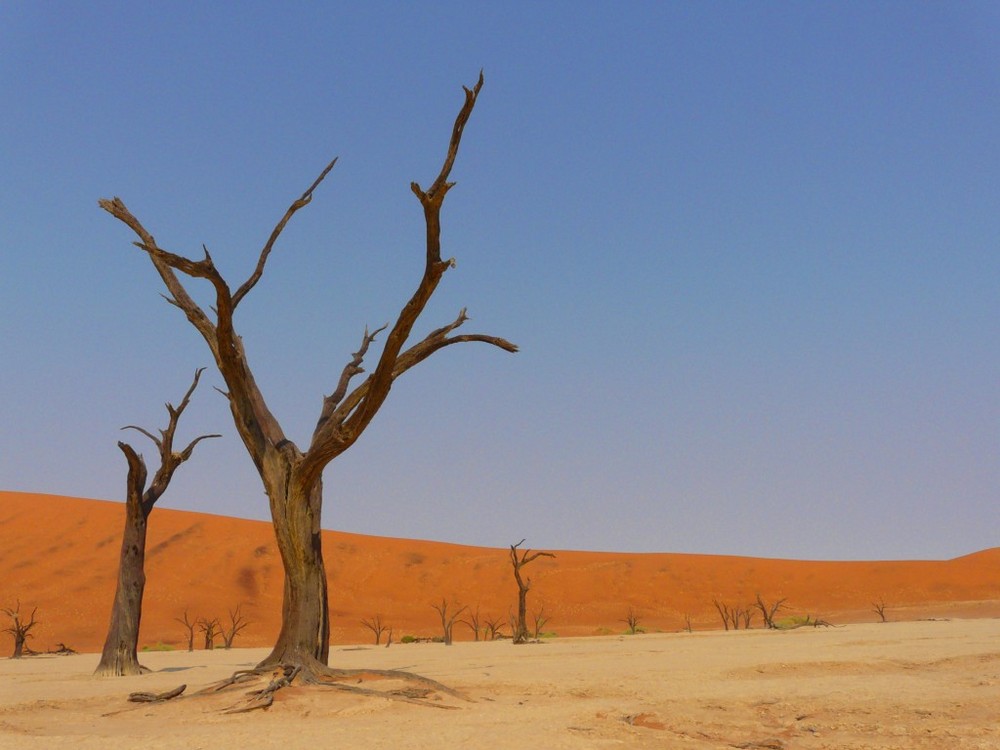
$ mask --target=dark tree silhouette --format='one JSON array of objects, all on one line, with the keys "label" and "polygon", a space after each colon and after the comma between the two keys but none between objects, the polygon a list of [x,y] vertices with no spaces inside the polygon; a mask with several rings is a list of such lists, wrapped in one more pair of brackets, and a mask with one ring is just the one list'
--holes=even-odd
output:
[{"label": "dark tree silhouette", "polygon": [[[326,669],[329,653],[329,615],[327,581],[321,545],[322,476],[325,466],[353,446],[383,405],[396,379],[438,351],[455,343],[482,342],[514,353],[518,348],[505,339],[487,335],[454,333],[468,320],[464,308],[453,321],[406,346],[415,324],[446,271],[455,265],[454,259],[441,258],[441,211],[446,195],[455,183],[448,182],[465,128],[483,84],[482,73],[473,89],[465,88],[465,100],[455,120],[442,168],[427,191],[414,182],[410,187],[422,206],[426,229],[424,270],[413,294],[393,323],[363,334],[360,345],[323,402],[309,445],[303,449],[287,437],[255,380],[241,337],[235,332],[235,311],[263,276],[271,252],[288,221],[313,199],[313,193],[336,164],[333,159],[299,198],[295,199],[275,226],[259,254],[253,273],[234,290],[217,269],[206,247],[202,260],[193,260],[164,250],[120,198],[101,200],[98,205],[127,226],[139,238],[135,245],[146,252],[166,287],[168,301],[177,306],[204,339],[225,382],[227,397],[235,426],[259,474],[269,500],[271,517],[285,572],[281,628],[271,653],[258,665],[258,673],[280,665],[304,679],[345,677],[345,671]],[[215,295],[211,315],[196,303],[176,274],[208,281]],[[352,379],[364,372],[363,361],[378,334],[389,329],[375,369],[351,390]]]},{"label": "dark tree silhouette", "polygon": [[204,635],[204,650],[214,650],[216,636],[220,634],[221,628],[218,618],[214,618],[210,620],[206,618],[202,618],[197,621],[197,626]]},{"label": "dark tree silhouette", "polygon": [[[17,600],[16,606],[12,608],[6,608],[2,610],[12,621],[10,626],[2,631],[12,635],[14,639],[14,647],[11,659],[18,659],[22,657],[26,647],[26,640],[34,636],[30,632],[38,623],[35,619],[37,607],[33,609],[27,621],[22,620],[20,613],[20,601]],[[31,653],[30,649],[26,649]]]},{"label": "dark tree silhouette", "polygon": [[766,628],[775,630],[774,617],[783,607],[787,599],[783,598],[769,605],[764,602],[760,594],[757,593],[755,602],[751,606],[751,610],[754,606],[760,611]]},{"label": "dark tree silhouette", "polygon": [[880,619],[880,622],[884,623],[887,621],[886,616],[886,611],[887,605],[884,598],[880,598],[876,601],[872,602],[873,611],[877,614]]},{"label": "dark tree silhouette", "polygon": [[443,641],[446,646],[452,645],[454,624],[458,617],[468,608],[465,606],[460,607],[449,614],[447,601],[443,598],[440,605],[434,604],[430,605],[438,612],[441,620],[443,636]]},{"label": "dark tree silhouette", "polygon": [[192,621],[189,619],[187,610],[185,610],[182,618],[175,618],[176,621],[184,625],[187,633],[188,641],[188,646],[187,650],[191,653],[194,649],[194,637],[195,629],[198,624],[198,620]]},{"label": "dark tree silhouette", "polygon": [[480,635],[483,629],[481,624],[482,620],[479,606],[477,606],[474,612],[470,609],[467,619],[465,619],[459,621],[468,626],[474,635],[474,641],[478,642],[480,639]]},{"label": "dark tree silhouette", "polygon": [[533,552],[529,549],[520,551],[518,549],[525,539],[515,544],[510,546],[510,559],[518,589],[518,609],[516,619],[512,618],[513,634],[513,644],[522,644],[528,642],[529,634],[526,619],[526,600],[527,594],[531,587],[531,579],[523,577],[521,573],[522,568],[539,557],[556,557],[552,552]]},{"label": "dark tree silhouette", "polygon": [[626,616],[622,621],[627,625],[627,634],[634,635],[640,632],[641,615],[631,606],[629,606]]},{"label": "dark tree silhouette", "polygon": [[383,632],[388,628],[383,622],[380,614],[376,614],[371,619],[362,619],[363,626],[370,630],[373,634],[375,638],[375,645],[380,645]]},{"label": "dark tree silhouette", "polygon": [[155,504],[166,490],[177,468],[190,458],[195,447],[201,440],[216,437],[220,435],[202,435],[194,439],[182,451],[175,451],[173,443],[178,422],[198,384],[203,368],[195,372],[194,379],[178,407],[165,404],[170,419],[158,438],[144,429],[131,425],[124,428],[137,430],[152,440],[158,449],[160,465],[147,488],[147,469],[143,458],[127,443],[119,442],[118,446],[125,455],[128,465],[125,519],[119,562],[118,581],[108,629],[100,662],[94,674],[109,676],[137,675],[146,670],[138,663],[137,648],[145,581],[144,564],[148,518]]},{"label": "dark tree silhouette", "polygon": [[229,610],[229,626],[224,626],[220,625],[220,633],[223,639],[224,648],[228,650],[231,649],[236,636],[251,623],[246,620],[241,611],[241,605],[238,604],[234,610]]}]

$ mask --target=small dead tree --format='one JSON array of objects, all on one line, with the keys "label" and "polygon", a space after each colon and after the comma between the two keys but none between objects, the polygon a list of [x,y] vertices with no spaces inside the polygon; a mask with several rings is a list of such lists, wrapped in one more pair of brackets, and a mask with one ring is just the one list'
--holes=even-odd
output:
[{"label": "small dead tree", "polygon": [[482,632],[480,610],[478,606],[475,611],[469,610],[468,618],[459,620],[470,628],[474,634],[474,641],[479,642],[481,631]]},{"label": "small dead tree", "polygon": [[730,630],[730,625],[734,618],[733,614],[729,606],[714,599],[713,603],[721,618],[726,631]]},{"label": "small dead tree", "polygon": [[512,638],[514,644],[522,644],[528,641],[528,630],[526,620],[526,600],[527,594],[531,587],[531,579],[522,577],[521,568],[540,557],[547,557],[554,558],[555,554],[548,552],[533,552],[529,549],[520,551],[517,549],[524,543],[525,538],[516,544],[510,545],[510,559],[518,589],[518,607],[516,620],[512,620],[513,633]]},{"label": "small dead tree", "polygon": [[684,630],[689,633],[693,632],[690,614],[684,614]]},{"label": "small dead tree", "polygon": [[757,593],[755,603],[750,607],[755,607],[761,612],[764,622],[766,628],[771,629],[775,629],[774,616],[782,609],[784,604],[787,599],[783,598],[770,605],[766,604],[759,593]]},{"label": "small dead tree", "polygon": [[193,653],[194,647],[194,635],[198,622],[189,620],[188,612],[185,610],[182,618],[175,618],[176,621],[184,625],[187,633],[188,641],[188,651]]},{"label": "small dead tree", "polygon": [[537,641],[540,637],[542,629],[549,620],[549,617],[546,615],[543,604],[536,613],[533,614],[533,639]]},{"label": "small dead tree", "polygon": [[209,621],[207,618],[202,618],[197,621],[197,625],[199,629],[204,635],[204,650],[214,650],[215,639],[219,633],[220,625],[219,621],[216,617]]},{"label": "small dead tree", "polygon": [[880,622],[885,623],[886,621],[886,608],[887,606],[884,598],[880,597],[877,601],[872,602],[873,611],[877,614],[880,619]]},{"label": "small dead tree", "polygon": [[221,437],[215,434],[198,436],[179,452],[174,449],[173,443],[178,422],[197,386],[204,367],[195,372],[194,378],[178,407],[166,403],[169,420],[166,428],[161,430],[159,438],[139,426],[129,425],[123,428],[136,430],[152,440],[158,449],[160,465],[147,488],[147,469],[143,458],[128,443],[118,442],[118,446],[125,456],[128,466],[124,529],[121,544],[117,585],[110,621],[100,661],[95,671],[96,675],[111,676],[137,675],[146,670],[138,662],[137,649],[145,580],[144,565],[148,517],[155,504],[166,490],[176,469],[190,458],[195,447],[202,439]]},{"label": "small dead tree", "polygon": [[627,634],[634,635],[641,632],[639,627],[641,619],[639,614],[635,611],[633,607],[629,606],[626,618],[620,620],[627,625]]},{"label": "small dead tree", "polygon": [[434,604],[431,605],[440,615],[443,632],[443,641],[446,646],[452,645],[453,629],[454,623],[458,618],[467,608],[465,605],[449,614],[447,601],[443,598],[440,605]]},{"label": "small dead tree", "polygon": [[746,630],[750,629],[753,616],[754,613],[752,605],[741,609],[737,610],[739,620],[742,624],[744,629]]},{"label": "small dead tree", "polygon": [[362,625],[371,631],[375,638],[375,645],[380,645],[383,632],[388,628],[383,622],[380,614],[376,614],[371,618],[361,620]]},{"label": "small dead tree", "polygon": [[220,633],[223,639],[224,647],[227,650],[231,649],[235,637],[251,623],[246,620],[241,611],[241,605],[238,604],[234,610],[229,610],[229,626],[220,626]]},{"label": "small dead tree", "polygon": [[484,617],[484,625],[486,634],[491,641],[503,637],[502,630],[504,619],[502,615],[500,616],[488,616]]},{"label": "small dead tree", "polygon": [[6,608],[2,610],[12,621],[11,625],[2,631],[12,635],[14,639],[14,647],[11,659],[21,659],[26,649],[30,654],[30,650],[26,648],[26,640],[34,636],[30,632],[38,623],[35,618],[37,607],[33,609],[27,621],[23,620],[20,613],[20,601],[17,599],[16,607],[12,608]]}]

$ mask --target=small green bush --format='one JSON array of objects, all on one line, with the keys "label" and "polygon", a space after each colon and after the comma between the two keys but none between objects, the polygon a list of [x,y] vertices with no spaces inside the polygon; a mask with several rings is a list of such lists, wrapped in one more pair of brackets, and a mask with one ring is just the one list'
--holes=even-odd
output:
[{"label": "small green bush", "polygon": [[404,635],[401,639],[400,643],[413,643],[417,641],[417,638],[411,635]]},{"label": "small green bush", "polygon": [[144,645],[141,650],[144,652],[161,652],[172,651],[176,648],[170,644],[166,644],[160,641],[159,641],[154,645]]}]

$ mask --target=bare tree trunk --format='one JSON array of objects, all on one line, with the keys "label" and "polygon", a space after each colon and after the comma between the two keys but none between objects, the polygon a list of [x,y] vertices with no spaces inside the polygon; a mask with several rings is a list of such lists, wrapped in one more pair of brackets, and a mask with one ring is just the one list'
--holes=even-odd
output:
[{"label": "bare tree trunk", "polygon": [[96,674],[106,676],[138,675],[147,670],[138,662],[137,651],[142,605],[145,584],[144,563],[148,512],[142,508],[142,502],[136,502],[139,498],[130,492],[126,507],[126,517],[120,556],[118,579],[109,628]]},{"label": "bare tree trunk", "polygon": [[[321,544],[321,525],[322,481],[318,478],[308,490],[298,490],[293,483],[280,483],[278,487],[288,486],[290,495],[283,497],[278,489],[271,492],[271,506],[273,525],[285,572],[281,630],[272,652],[259,664],[261,668],[283,664],[309,665],[314,662],[327,665],[329,650],[329,629],[328,586]],[[266,484],[273,488],[273,481]]]}]

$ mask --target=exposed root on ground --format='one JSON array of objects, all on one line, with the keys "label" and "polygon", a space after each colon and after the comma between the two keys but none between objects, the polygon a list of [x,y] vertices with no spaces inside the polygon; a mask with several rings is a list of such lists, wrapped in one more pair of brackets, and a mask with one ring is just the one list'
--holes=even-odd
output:
[{"label": "exposed root on ground", "polygon": [[[204,696],[225,693],[269,680],[266,685],[246,691],[244,699],[222,710],[227,714],[244,713],[259,709],[267,709],[273,704],[275,693],[292,685],[330,689],[367,697],[372,697],[442,709],[454,709],[458,707],[441,701],[445,696],[466,702],[473,702],[468,696],[435,680],[401,670],[357,669],[346,670],[330,668],[317,662],[308,666],[287,664],[274,667],[257,667],[253,669],[236,671],[231,677],[201,689],[193,696]],[[380,682],[387,683],[385,690],[365,685]]]}]

